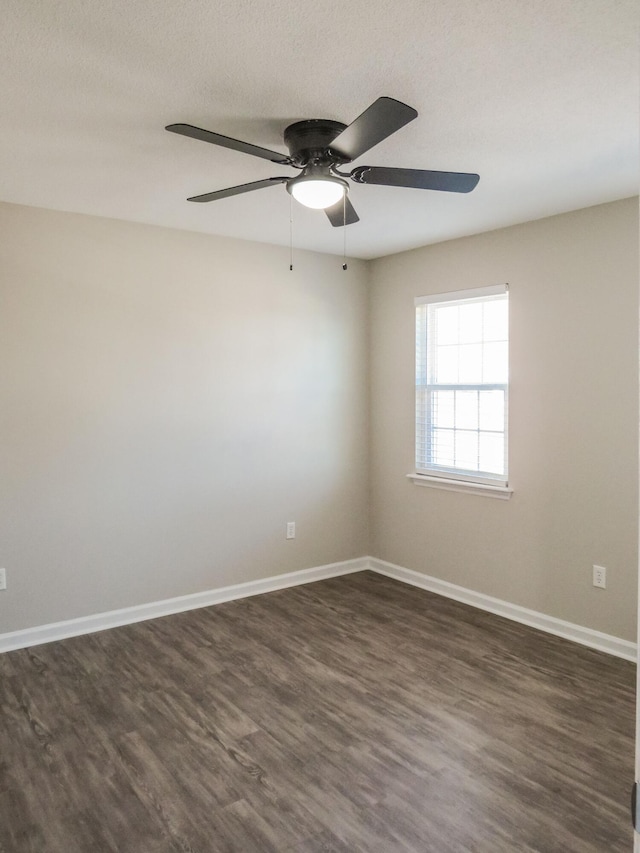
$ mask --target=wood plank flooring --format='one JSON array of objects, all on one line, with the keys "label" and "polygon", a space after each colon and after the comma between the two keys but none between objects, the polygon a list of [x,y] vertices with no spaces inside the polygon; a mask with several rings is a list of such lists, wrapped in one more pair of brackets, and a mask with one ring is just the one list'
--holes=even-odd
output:
[{"label": "wood plank flooring", "polygon": [[0,852],[5,853],[294,853],[390,853],[408,850],[417,853],[630,853],[633,842],[627,803],[633,778],[635,666],[371,573],[364,572],[0,656]]}]

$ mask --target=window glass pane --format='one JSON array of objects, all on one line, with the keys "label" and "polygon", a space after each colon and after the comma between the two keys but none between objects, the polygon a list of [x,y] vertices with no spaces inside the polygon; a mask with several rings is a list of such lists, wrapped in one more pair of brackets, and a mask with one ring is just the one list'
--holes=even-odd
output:
[{"label": "window glass pane", "polygon": [[498,383],[502,384],[507,382],[507,342],[492,342],[484,345],[483,350],[483,358],[482,381],[486,383]]},{"label": "window glass pane", "polygon": [[458,381],[463,384],[474,384],[482,382],[482,350],[483,348],[481,344],[467,344],[458,346],[459,356],[459,370]]},{"label": "window glass pane", "polygon": [[459,348],[456,346],[438,346],[436,352],[436,367],[434,379],[436,383],[443,384],[458,383],[458,354]]},{"label": "window glass pane", "polygon": [[441,465],[450,467],[454,467],[454,433],[452,430],[437,429],[433,430],[432,451],[432,464]]},{"label": "window glass pane", "polygon": [[499,340],[503,341],[508,339],[508,308],[506,299],[501,299],[497,300],[490,300],[485,303],[484,308],[483,338],[487,341],[495,341]]},{"label": "window glass pane", "polygon": [[458,344],[458,306],[439,306],[434,308],[435,314],[435,322],[434,326],[437,337],[437,343],[440,345],[453,344]]},{"label": "window glass pane", "polygon": [[465,429],[476,430],[478,427],[478,391],[457,391],[455,394],[455,427],[458,429]]},{"label": "window glass pane", "polygon": [[501,432],[504,428],[504,392],[500,390],[479,391],[479,426],[480,430],[495,430]]},{"label": "window glass pane", "polygon": [[504,475],[504,438],[502,434],[498,433],[489,433],[481,432],[479,435],[479,468],[484,472]]},{"label": "window glass pane", "polygon": [[476,343],[482,340],[482,311],[483,307],[481,303],[475,302],[476,303],[462,304],[459,308],[459,343]]},{"label": "window glass pane", "polygon": [[425,429],[427,424],[428,404],[427,391],[419,387],[416,394],[416,422],[420,432]]},{"label": "window glass pane", "polygon": [[427,383],[427,327],[426,323],[427,319],[427,305],[417,306],[416,313],[416,384],[421,385]]},{"label": "window glass pane", "polygon": [[418,470],[449,469],[455,478],[457,470],[461,478],[488,477],[506,481],[506,408],[508,372],[508,298],[491,293],[481,296],[475,290],[472,295],[451,293],[451,301],[423,302],[416,307],[416,457]]},{"label": "window glass pane", "polygon": [[478,433],[469,431],[455,431],[455,466],[461,468],[471,470],[478,470]]},{"label": "window glass pane", "polygon": [[432,393],[432,414],[434,427],[454,428],[454,391],[437,391]]},{"label": "window glass pane", "polygon": [[427,373],[426,375],[427,361],[426,356],[422,348],[417,348],[416,355],[416,385],[424,385],[427,381]]}]

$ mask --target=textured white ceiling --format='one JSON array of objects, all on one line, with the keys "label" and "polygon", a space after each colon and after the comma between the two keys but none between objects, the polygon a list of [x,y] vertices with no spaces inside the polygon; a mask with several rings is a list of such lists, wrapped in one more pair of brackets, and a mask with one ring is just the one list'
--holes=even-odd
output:
[{"label": "textured white ceiling", "polygon": [[[374,186],[353,186],[350,196],[362,221],[347,228],[348,254],[368,258],[637,194],[638,190],[638,30],[640,15],[638,0],[322,0],[46,0],[2,0],[3,46],[0,59],[0,200],[156,224],[288,245],[290,199],[283,185],[208,204],[187,204],[188,196],[283,173],[282,166],[165,132],[164,125],[182,121],[285,152],[281,134],[288,123],[305,118],[330,118],[349,123],[381,94],[397,98],[418,109],[419,118],[368,152],[356,164],[479,172],[480,184],[470,196]],[[343,230],[331,228],[324,214],[294,205],[294,240],[296,247],[341,254]]]}]

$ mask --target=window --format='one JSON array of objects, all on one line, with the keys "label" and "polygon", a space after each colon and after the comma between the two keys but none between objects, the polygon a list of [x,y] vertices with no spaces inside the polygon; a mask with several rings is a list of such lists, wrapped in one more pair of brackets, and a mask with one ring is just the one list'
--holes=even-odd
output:
[{"label": "window", "polygon": [[416,298],[416,474],[506,488],[508,477],[507,438],[508,408],[508,288],[501,286]]}]

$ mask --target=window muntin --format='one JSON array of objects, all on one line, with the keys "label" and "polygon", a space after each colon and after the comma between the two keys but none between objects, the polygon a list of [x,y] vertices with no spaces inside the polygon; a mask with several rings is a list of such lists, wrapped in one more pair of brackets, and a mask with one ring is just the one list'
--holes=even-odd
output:
[{"label": "window muntin", "polygon": [[508,386],[508,292],[505,286],[416,298],[416,473],[490,484],[506,484],[508,475],[507,460]]}]

